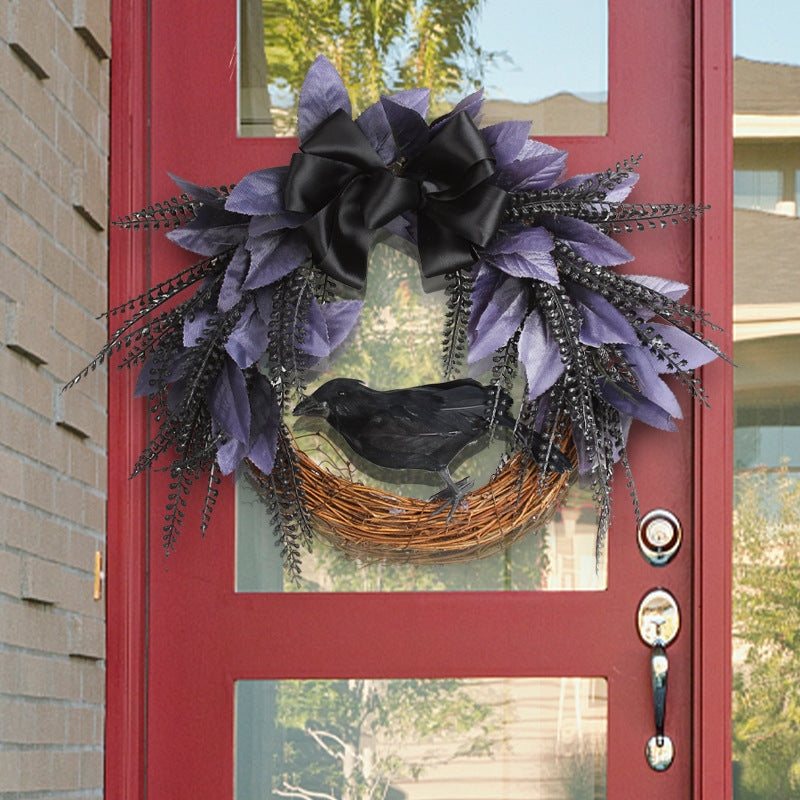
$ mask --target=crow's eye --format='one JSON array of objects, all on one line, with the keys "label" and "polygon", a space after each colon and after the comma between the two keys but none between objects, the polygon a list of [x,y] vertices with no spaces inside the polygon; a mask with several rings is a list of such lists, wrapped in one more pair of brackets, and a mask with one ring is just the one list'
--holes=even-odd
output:
[{"label": "crow's eye", "polygon": [[345,391],[339,391],[338,394],[338,396],[342,397],[346,397],[347,396],[347,392]]}]

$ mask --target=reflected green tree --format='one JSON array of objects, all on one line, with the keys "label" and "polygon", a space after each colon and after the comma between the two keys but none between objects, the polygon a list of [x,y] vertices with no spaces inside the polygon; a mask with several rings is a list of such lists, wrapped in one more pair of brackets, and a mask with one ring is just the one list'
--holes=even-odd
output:
[{"label": "reflected green tree", "polygon": [[[392,797],[392,782],[418,779],[428,768],[458,757],[490,754],[495,730],[491,707],[472,698],[464,681],[454,680],[336,680],[332,681],[284,681],[279,687],[277,723],[283,734],[284,746],[276,755],[273,785],[273,796],[335,800],[369,800]],[[424,745],[438,744],[435,753]]]},{"label": "reflected green tree", "polygon": [[800,481],[785,468],[778,471],[758,470],[741,474],[736,479],[736,502],[734,514],[734,586],[733,604],[735,669],[733,703],[733,756],[738,762],[736,800],[797,800],[800,796]]},{"label": "reflected green tree", "polygon": [[308,69],[318,54],[323,54],[334,64],[349,90],[355,111],[362,110],[381,95],[417,86],[431,88],[434,114],[441,111],[441,102],[481,85],[487,66],[505,54],[484,51],[476,41],[473,28],[483,0],[265,0],[263,4],[265,51],[273,102],[288,109],[284,121],[277,120],[279,133],[290,133],[298,93]]}]

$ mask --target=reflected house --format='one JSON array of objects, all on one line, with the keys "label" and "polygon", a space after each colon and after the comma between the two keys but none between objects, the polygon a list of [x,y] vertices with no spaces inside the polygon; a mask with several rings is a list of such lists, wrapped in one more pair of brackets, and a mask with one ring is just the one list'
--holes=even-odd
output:
[{"label": "reflected house", "polygon": [[735,454],[737,471],[757,466],[778,467],[788,457],[790,469],[800,466],[800,245],[800,66],[764,63],[738,58],[734,64],[734,257],[735,281],[734,314],[734,358],[739,368],[735,372]]}]

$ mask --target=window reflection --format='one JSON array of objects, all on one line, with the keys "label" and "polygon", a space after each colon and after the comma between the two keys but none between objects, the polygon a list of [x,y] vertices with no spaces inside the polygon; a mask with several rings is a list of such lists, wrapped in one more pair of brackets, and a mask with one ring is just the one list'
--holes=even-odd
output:
[{"label": "window reflection", "polygon": [[601,800],[606,797],[607,689],[601,678],[521,678],[509,679],[273,681],[237,681],[236,686],[236,800],[283,797],[370,800],[374,798],[421,800],[455,797],[465,800],[514,800]]},{"label": "window reflection", "polygon": [[382,95],[412,87],[426,86],[432,89],[432,118],[444,112],[454,101],[482,86],[486,89],[485,124],[511,119],[531,119],[533,135],[604,135],[607,130],[607,0],[562,0],[556,14],[550,6],[525,0],[455,0],[445,3],[428,0],[401,0],[380,4],[358,0],[335,4],[286,0],[240,0],[240,136],[294,136],[297,98],[304,76],[317,54],[325,54],[342,74],[357,113]]},{"label": "window reflection", "polygon": [[[797,217],[797,180],[800,152],[800,65],[775,64],[737,58],[734,65],[734,225],[735,251],[734,359],[738,367],[734,374],[735,406],[734,456],[735,464],[733,639],[733,713],[734,797],[740,800],[799,796],[800,734],[792,709],[800,705],[797,677],[800,672],[800,641],[796,635],[800,602],[800,300],[800,221]],[[757,21],[761,7],[749,0],[738,0],[736,13],[750,13]]]}]

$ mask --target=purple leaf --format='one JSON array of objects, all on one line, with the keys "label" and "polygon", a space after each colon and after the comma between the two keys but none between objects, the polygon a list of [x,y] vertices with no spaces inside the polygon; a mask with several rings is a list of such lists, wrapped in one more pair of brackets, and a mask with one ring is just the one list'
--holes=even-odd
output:
[{"label": "purple leaf", "polygon": [[622,313],[615,308],[609,301],[597,294],[572,283],[569,287],[570,295],[576,300],[583,322],[580,334],[580,341],[588,346],[601,347],[605,344],[638,344],[638,338],[633,328]]},{"label": "purple leaf", "polygon": [[483,87],[475,92],[465,97],[448,113],[431,122],[431,131],[435,131],[443,125],[450,119],[459,113],[466,112],[476,122],[483,106]]},{"label": "purple leaf", "polygon": [[417,111],[402,104],[398,103],[387,97],[382,97],[380,102],[383,107],[388,122],[393,132],[397,148],[401,154],[407,157],[411,157],[423,146],[429,141],[430,131],[425,120]]},{"label": "purple leaf", "polygon": [[623,351],[628,362],[633,369],[637,379],[639,392],[664,410],[671,416],[678,419],[682,418],[682,412],[675,396],[668,386],[658,375],[652,359],[647,352],[638,346],[624,346]]},{"label": "purple leaf", "polygon": [[256,237],[284,229],[298,228],[309,218],[309,214],[296,212],[286,211],[278,214],[254,216],[250,222],[247,235],[251,238]]},{"label": "purple leaf", "polygon": [[503,277],[502,273],[492,266],[484,263],[480,267],[474,282],[471,296],[472,302],[468,324],[468,333],[471,339],[476,333],[479,321]]},{"label": "purple leaf", "polygon": [[264,322],[268,325],[270,324],[273,308],[273,287],[267,286],[257,290],[255,294],[255,301],[258,312]]},{"label": "purple leaf", "polygon": [[272,389],[267,379],[259,373],[253,380],[249,397],[252,417],[251,428],[250,444],[247,456],[263,473],[269,474],[273,468],[277,442],[278,429],[280,420],[280,411],[274,401]]},{"label": "purple leaf", "polygon": [[235,438],[229,438],[227,441],[217,447],[216,459],[222,475],[229,475],[234,471],[245,456],[247,451],[247,445]]},{"label": "purple leaf", "polygon": [[301,145],[321,123],[337,110],[342,109],[349,115],[353,114],[351,103],[343,81],[331,62],[320,54],[309,69],[300,92],[298,107],[298,132]]},{"label": "purple leaf", "polygon": [[243,217],[223,209],[204,205],[197,209],[195,218],[186,224],[167,233],[167,238],[187,250],[206,256],[216,255],[236,246],[244,241],[247,235],[248,221]]},{"label": "purple leaf", "polygon": [[208,307],[204,307],[187,316],[184,322],[183,335],[183,343],[185,347],[192,347],[196,345],[203,332],[213,315]]},{"label": "purple leaf", "polygon": [[331,352],[341,345],[356,324],[363,306],[363,301],[352,300],[324,303],[321,308],[326,323],[329,343]]},{"label": "purple leaf", "polygon": [[240,246],[236,251],[226,270],[220,290],[218,301],[218,310],[224,312],[233,307],[241,298],[241,289],[250,264],[250,256],[246,249]]},{"label": "purple leaf", "polygon": [[412,89],[402,90],[391,95],[386,98],[394,103],[416,111],[422,118],[426,117],[428,112],[430,100],[430,90],[427,88],[410,88]]},{"label": "purple leaf", "polygon": [[467,362],[471,364],[489,355],[507,344],[522,323],[528,305],[528,289],[524,282],[516,278],[509,277],[503,283],[490,300],[477,323],[477,329],[471,338]]},{"label": "purple leaf", "polygon": [[498,169],[496,176],[496,184],[509,191],[525,191],[552,187],[562,175],[566,166],[567,152],[558,150],[535,140],[528,140],[523,148],[519,159]]},{"label": "purple leaf", "polygon": [[638,181],[640,176],[636,173],[631,173],[625,179],[615,186],[616,187],[606,194],[605,198],[607,202],[621,202],[627,198],[633,187]]},{"label": "purple leaf", "polygon": [[[714,360],[718,356],[715,352],[686,332],[668,324],[653,323],[649,325],[673,348],[677,351],[686,363],[681,365],[681,369],[688,370],[695,369]],[[659,360],[648,351],[657,372],[662,373],[673,371],[668,362]]]},{"label": "purple leaf", "polygon": [[255,303],[251,302],[246,308],[244,312],[234,327],[225,345],[225,349],[240,369],[244,369],[258,361],[266,350],[268,345],[269,335],[268,325],[258,312]]},{"label": "purple leaf", "polygon": [[249,215],[273,215],[282,213],[285,209],[283,203],[283,193],[285,181],[289,170],[289,166],[280,166],[252,172],[246,175],[232,190],[225,204],[227,210]]},{"label": "purple leaf", "polygon": [[504,121],[488,127],[480,129],[480,133],[484,140],[491,148],[498,168],[511,163],[517,158],[528,139],[531,123],[524,121]]},{"label": "purple leaf", "polygon": [[688,285],[656,276],[636,275],[625,275],[626,278],[658,292],[673,300],[679,300],[689,289]]},{"label": "purple leaf", "polygon": [[508,226],[509,235],[503,235],[504,231],[495,237],[484,251],[483,258],[497,268],[508,274],[516,277],[537,279],[552,284],[558,284],[559,280],[557,268],[551,254],[554,245],[551,234],[543,228],[520,226]]},{"label": "purple leaf", "polygon": [[617,265],[633,260],[633,256],[621,245],[599,231],[589,223],[574,218],[558,215],[548,218],[546,225],[556,237],[571,247],[578,255],[594,264],[604,266]]},{"label": "purple leaf", "polygon": [[330,347],[326,322],[319,305],[312,296],[309,308],[306,328],[303,340],[298,346],[303,351],[318,358],[325,358],[330,352]]},{"label": "purple leaf", "polygon": [[519,358],[525,370],[529,397],[535,399],[552,387],[564,371],[557,343],[553,340],[538,310],[533,310],[526,319],[519,340]]},{"label": "purple leaf", "polygon": [[217,380],[209,392],[208,399],[209,409],[214,420],[226,434],[235,438],[241,442],[248,442],[250,427],[250,409],[245,379],[240,369],[231,358],[226,357],[223,362]]},{"label": "purple leaf", "polygon": [[610,381],[601,381],[597,391],[606,401],[623,414],[638,419],[655,428],[676,432],[677,428],[671,416],[667,411],[638,392],[627,386],[623,391]]},{"label": "purple leaf", "polygon": [[242,288],[246,290],[256,289],[274,282],[297,268],[310,255],[307,241],[301,232],[293,230],[288,232],[268,234],[258,237],[251,237],[246,244],[251,253],[251,267]]},{"label": "purple leaf", "polygon": [[220,201],[224,199],[224,195],[217,189],[213,187],[203,187],[178,177],[171,173],[167,173],[168,175],[179,188],[181,192],[187,194],[194,199],[200,202],[205,203],[221,205]]},{"label": "purple leaf", "polygon": [[385,164],[390,164],[397,159],[397,149],[393,133],[388,121],[384,107],[379,101],[365,109],[356,120],[356,123],[373,148]]}]

